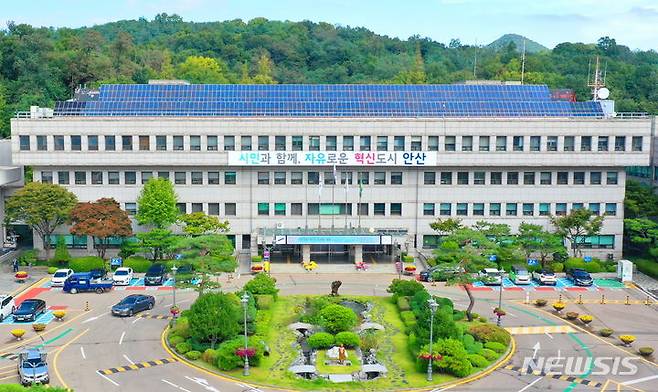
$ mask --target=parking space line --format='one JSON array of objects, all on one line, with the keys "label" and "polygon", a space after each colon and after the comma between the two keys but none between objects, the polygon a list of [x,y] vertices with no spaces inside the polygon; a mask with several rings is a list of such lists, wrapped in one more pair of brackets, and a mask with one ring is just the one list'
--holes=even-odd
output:
[{"label": "parking space line", "polygon": [[119,342],[118,344],[121,345],[125,336],[126,333],[127,332],[123,331],[120,337]]},{"label": "parking space line", "polygon": [[529,388],[539,381],[543,379],[543,377],[538,377],[538,378],[518,391],[518,392],[522,392]]},{"label": "parking space line", "polygon": [[104,375],[100,373],[100,371],[95,372],[101,376],[101,377],[118,387],[119,385],[119,384]]}]

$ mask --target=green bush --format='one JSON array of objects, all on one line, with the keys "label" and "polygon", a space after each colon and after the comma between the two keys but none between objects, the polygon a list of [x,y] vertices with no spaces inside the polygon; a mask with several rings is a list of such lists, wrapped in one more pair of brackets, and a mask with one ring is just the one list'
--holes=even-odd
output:
[{"label": "green bush", "polygon": [[425,291],[425,287],[419,282],[414,280],[410,280],[394,279],[386,291],[400,297],[410,297],[414,296],[417,292],[421,291]]},{"label": "green bush", "polygon": [[59,235],[61,236],[57,236],[56,247],[54,255],[50,262],[51,266],[65,266],[71,261],[71,257],[66,245],[64,236]]},{"label": "green bush", "polygon": [[272,277],[265,273],[258,273],[255,277],[245,284],[243,290],[253,295],[272,295],[273,299],[276,300],[279,291],[276,287],[276,279],[272,278]]},{"label": "green bush", "polygon": [[404,324],[407,328],[407,330],[411,330],[417,323],[417,320],[415,314],[411,311],[402,311],[404,312],[400,312],[400,316]]},{"label": "green bush", "polygon": [[645,259],[637,259],[633,261],[637,270],[658,280],[658,262],[656,261]]},{"label": "green bush", "polygon": [[[469,362],[467,353],[461,341],[453,339],[438,339],[433,351],[443,356],[442,360],[434,362],[436,367],[445,371],[458,377],[464,377],[470,374],[473,370],[473,365]],[[424,346],[422,351],[428,351],[427,346]]]},{"label": "green bush", "polygon": [[499,354],[492,350],[491,349],[483,348],[479,354],[480,355],[487,359],[488,361],[492,361],[496,360],[499,356]]},{"label": "green bush", "polygon": [[220,344],[216,351],[217,357],[217,367],[222,370],[228,371],[243,365],[244,361],[242,358],[236,355],[236,350],[244,346],[244,340],[241,338],[234,338],[234,339],[226,341]]},{"label": "green bush", "polygon": [[307,340],[309,346],[314,349],[321,349],[333,347],[335,340],[334,336],[328,333],[324,332],[318,332],[311,335]]},{"label": "green bush", "polygon": [[565,266],[567,268],[577,268],[584,269],[588,272],[593,273],[602,272],[606,269],[601,265],[601,260],[594,258],[589,262],[585,262],[584,259],[571,257],[566,261]]},{"label": "green bush", "polygon": [[339,332],[351,330],[357,323],[357,317],[352,309],[336,304],[325,306],[318,314],[320,321],[320,323],[324,329],[330,333],[335,334]]},{"label": "green bush", "polygon": [[488,366],[489,364],[488,360],[484,357],[480,355],[476,354],[469,354],[467,357],[470,363],[475,367],[480,368],[484,368]]},{"label": "green bush", "polygon": [[644,346],[646,347],[641,347],[638,349],[638,353],[643,356],[647,357],[652,355],[654,353],[654,349],[653,348],[649,346]]},{"label": "green bush", "polygon": [[475,325],[468,328],[468,332],[472,335],[478,340],[485,343],[490,342],[496,342],[506,347],[510,343],[511,337],[509,333],[504,329],[491,324],[482,324],[480,325]]},{"label": "green bush", "polygon": [[358,335],[353,332],[345,331],[339,333],[335,335],[335,345],[342,345],[349,348],[353,348],[358,347],[360,343],[360,339]]},{"label": "green bush", "polygon": [[465,311],[462,311],[456,310],[454,311],[453,312],[453,320],[455,321],[459,321],[463,320],[466,316]]},{"label": "green bush", "polygon": [[550,268],[556,273],[560,273],[564,271],[564,264],[560,262],[554,262],[550,264]]},{"label": "green bush", "polygon": [[205,350],[201,356],[201,359],[205,362],[214,365],[216,364],[218,355],[217,350],[211,349],[210,348]]},{"label": "green bush", "polygon": [[170,335],[169,340],[169,342],[171,346],[175,347],[179,344],[184,342],[185,340],[185,338],[181,336],[175,335]]},{"label": "green bush", "polygon": [[382,332],[373,330],[369,330],[363,332],[360,336],[360,346],[363,352],[367,352],[368,350],[373,349],[377,350],[378,349],[382,339]]},{"label": "green bush", "polygon": [[56,267],[48,267],[47,273],[52,275],[53,274],[59,269]]},{"label": "green bush", "polygon": [[262,294],[257,294],[259,295],[255,295],[256,305],[257,308],[261,310],[265,310],[270,309],[273,304],[274,300],[273,296],[272,295]]},{"label": "green bush", "polygon": [[29,264],[33,265],[37,263],[38,251],[34,249],[30,249],[32,250],[27,250],[22,252],[18,258],[19,264],[22,265],[29,265]]},{"label": "green bush", "polygon": [[251,256],[251,261],[255,263],[259,263],[263,261],[263,257],[261,255]]},{"label": "green bush", "polygon": [[507,347],[503,344],[496,342],[490,341],[492,342],[488,342],[484,343],[484,347],[487,349],[493,350],[495,352],[500,354],[506,351]]},{"label": "green bush", "polygon": [[176,345],[175,348],[177,352],[184,355],[186,353],[190,351],[191,351],[192,348],[190,344],[186,342],[183,342]]},{"label": "green bush", "polygon": [[185,353],[185,357],[190,360],[197,360],[201,357],[202,353],[198,351],[193,350],[191,351],[187,351],[189,352]]},{"label": "green bush", "polygon": [[397,298],[397,305],[399,310],[402,311],[409,311],[410,309],[409,299],[406,297],[405,297],[402,296]]},{"label": "green bush", "polygon": [[105,269],[105,264],[104,260],[99,257],[95,256],[86,256],[82,257],[73,258],[69,263],[69,268],[73,269],[76,272],[87,272],[96,269]]},{"label": "green bush", "polygon": [[481,342],[475,341],[475,339],[472,335],[468,334],[464,334],[462,337],[462,343],[464,347],[469,354],[479,354],[483,348],[483,344]]},{"label": "green bush", "polygon": [[407,263],[411,263],[414,262],[414,257],[410,255],[403,255],[402,258],[403,262]]},{"label": "green bush", "polygon": [[143,257],[139,256],[130,256],[122,262],[124,267],[132,268],[134,272],[139,273],[145,273],[151,265],[151,261]]},{"label": "green bush", "polygon": [[599,334],[604,337],[608,337],[611,336],[614,332],[614,330],[609,328],[603,328],[599,330]]},{"label": "green bush", "polygon": [[190,332],[189,321],[188,317],[182,315],[177,319],[176,324],[172,327],[171,332],[172,335],[176,335],[186,339],[190,337]]}]

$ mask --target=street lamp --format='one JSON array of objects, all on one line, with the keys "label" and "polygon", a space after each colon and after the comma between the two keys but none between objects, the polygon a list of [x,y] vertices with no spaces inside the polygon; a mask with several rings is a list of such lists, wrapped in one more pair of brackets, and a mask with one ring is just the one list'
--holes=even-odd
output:
[{"label": "street lamp", "polygon": [[432,363],[433,355],[432,351],[433,339],[433,322],[434,316],[438,307],[438,303],[431,297],[428,302],[431,314],[430,319],[430,331],[429,354],[429,359],[427,373],[427,381],[432,381]]},{"label": "street lamp", "polygon": [[503,278],[504,272],[501,268],[499,271],[500,281],[499,294],[499,298],[497,316],[497,326],[500,327],[501,323],[502,300],[503,284]]},{"label": "street lamp", "polygon": [[172,327],[175,322],[178,313],[177,309],[176,300],[176,274],[178,269],[175,264],[174,264],[171,269],[173,276],[173,301],[171,309],[172,318],[171,325]]},{"label": "street lamp", "polygon": [[249,299],[249,295],[245,292],[241,298],[241,302],[243,306],[244,312],[244,346],[245,350],[244,351],[244,363],[243,376],[249,376],[249,371],[248,348],[247,325],[247,310]]}]

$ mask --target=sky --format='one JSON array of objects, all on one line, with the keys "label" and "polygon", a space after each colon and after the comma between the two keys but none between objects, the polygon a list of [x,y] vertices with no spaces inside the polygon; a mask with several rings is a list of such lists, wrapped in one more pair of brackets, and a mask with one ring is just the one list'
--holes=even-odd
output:
[{"label": "sky", "polygon": [[448,44],[451,38],[458,38],[465,44],[485,45],[507,33],[521,34],[550,48],[561,42],[595,42],[599,37],[609,36],[632,49],[658,49],[658,0],[159,0],[30,0],[16,1],[2,0],[0,23],[3,27],[9,21],[40,26],[67,27],[89,26],[106,22],[144,17],[150,20],[158,13],[178,14],[186,21],[216,21],[236,19],[249,20],[256,17],[279,20],[326,22],[339,25],[368,28],[378,34],[405,39],[415,34]]}]

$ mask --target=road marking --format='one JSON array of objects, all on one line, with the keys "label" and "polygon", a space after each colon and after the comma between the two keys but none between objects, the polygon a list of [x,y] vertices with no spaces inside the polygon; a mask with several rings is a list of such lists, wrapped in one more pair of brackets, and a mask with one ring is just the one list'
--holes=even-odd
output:
[{"label": "road marking", "polygon": [[543,379],[543,377],[538,377],[538,378],[518,391],[518,392],[522,392],[529,388],[539,381]]},{"label": "road marking", "polygon": [[0,380],[3,380],[10,379],[18,377],[18,376],[19,375],[15,374],[10,376],[0,378]]},{"label": "road marking", "polygon": [[658,375],[652,375],[654,376],[650,376],[633,380],[628,381],[620,383],[620,385],[626,386],[640,383],[652,380],[658,378]]},{"label": "road marking", "polygon": [[127,365],[118,367],[101,370],[98,370],[99,374],[105,375],[109,375],[129,371],[142,369],[170,363],[177,362],[177,359],[173,358],[165,358],[157,360],[147,361],[137,363],[132,363],[131,365]]},{"label": "road marking", "polygon": [[546,373],[540,370],[535,370],[528,372],[529,369],[525,369],[514,365],[508,365],[503,368],[509,370],[516,371],[523,375],[532,375],[550,378],[563,381],[567,381],[571,383],[590,386],[596,388],[600,388],[603,384],[598,382],[569,375],[558,374],[552,373]]},{"label": "road marking", "polygon": [[549,337],[550,339],[554,339],[552,335],[548,332],[545,332],[545,335]]},{"label": "road marking", "polygon": [[102,313],[101,315],[95,316],[87,319],[82,322],[81,324],[86,324],[86,323],[94,321],[102,317],[103,315]]},{"label": "road marking", "polygon": [[103,378],[116,386],[119,386],[119,384],[104,375],[99,372],[101,371],[97,371],[97,375],[98,374]]},{"label": "road marking", "polygon": [[136,364],[128,357],[127,356],[126,354],[123,354],[123,357],[132,365]]},{"label": "road marking", "polygon": [[18,357],[18,355],[14,353],[6,353],[1,355],[0,356],[2,358],[6,358],[4,359],[15,361]]},{"label": "road marking", "polygon": [[86,360],[86,357],[84,349],[81,345],[80,348],[81,356],[84,357],[82,358]]},{"label": "road marking", "polygon": [[505,328],[510,334],[515,335],[543,334],[548,333],[575,333],[576,331],[569,325],[553,325],[549,326],[542,326],[520,327],[509,327]]},{"label": "road marking", "polygon": [[167,380],[163,379],[160,380],[175,388],[177,388],[183,391],[184,392],[191,392],[189,390],[175,384]]},{"label": "road marking", "polygon": [[57,364],[58,358],[61,352],[78,339],[89,331],[90,329],[86,329],[86,330],[74,337],[59,348],[59,349],[55,354],[53,360],[53,366],[55,374],[60,383],[63,388],[68,389],[68,386],[61,376],[58,369]]},{"label": "road marking", "polygon": [[[213,392],[219,392],[219,390],[209,385],[208,381],[206,379],[194,377],[194,378],[188,377],[190,376],[185,376],[185,378],[203,387],[206,391]],[[249,388],[246,385],[242,384],[245,388]]]},{"label": "road marking", "polygon": [[172,316],[164,315],[157,315],[145,314],[141,314],[137,317],[143,318],[154,319],[168,320],[172,318]]},{"label": "road marking", "polygon": [[120,337],[119,342],[118,344],[121,345],[125,336],[126,333],[127,332],[123,331]]},{"label": "road marking", "polygon": [[132,322],[132,324],[134,324],[140,320],[141,319],[143,318],[141,317],[136,317]]}]

